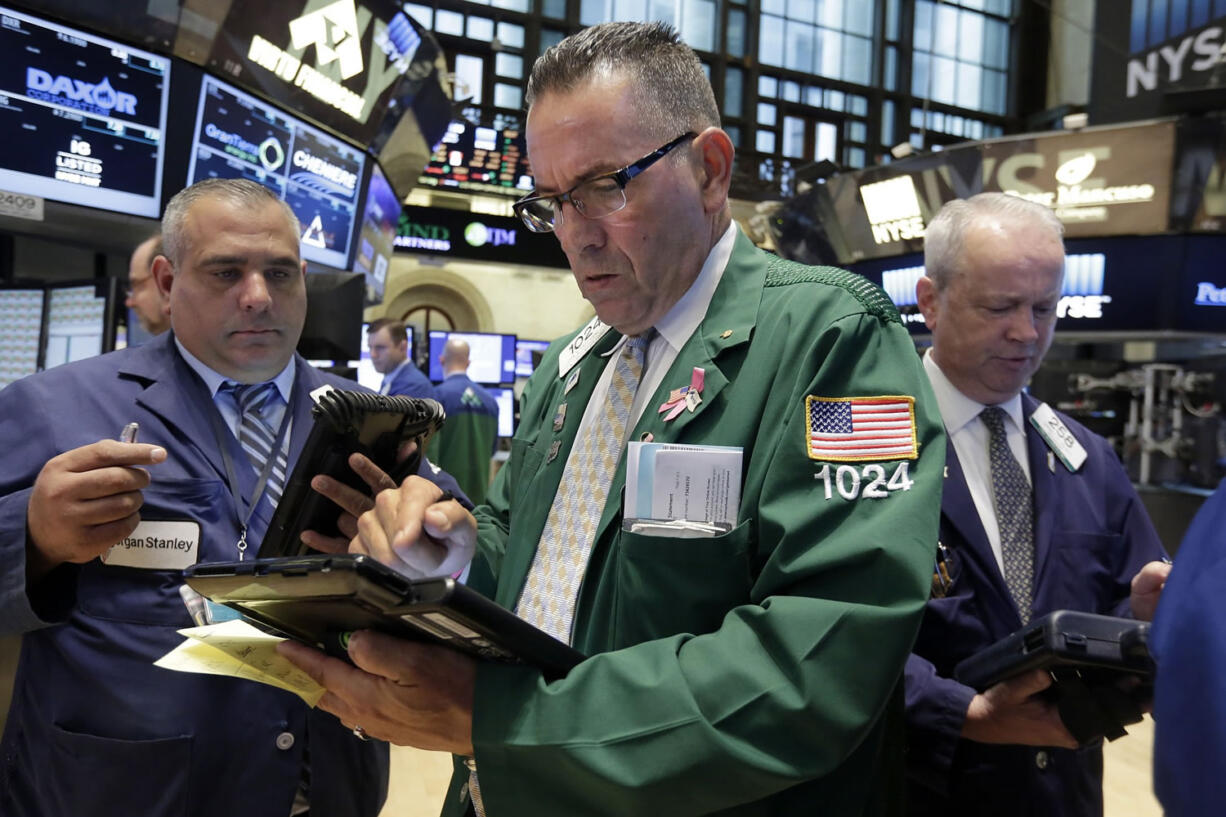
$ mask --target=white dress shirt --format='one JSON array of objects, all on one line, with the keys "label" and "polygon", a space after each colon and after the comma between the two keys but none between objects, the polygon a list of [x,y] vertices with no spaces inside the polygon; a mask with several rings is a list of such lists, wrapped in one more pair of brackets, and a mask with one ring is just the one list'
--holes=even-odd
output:
[{"label": "white dress shirt", "polygon": [[[998,521],[993,502],[988,448],[990,435],[979,415],[987,406],[969,398],[958,390],[940,369],[929,350],[924,356],[923,363],[935,394],[942,419],[964,473],[971,496],[1003,576],[1003,560]],[[1032,482],[1028,459],[1023,410],[1020,395],[1015,395],[1012,399],[996,405],[1006,413],[1008,419],[1005,424],[1008,444],[1028,480]]]}]

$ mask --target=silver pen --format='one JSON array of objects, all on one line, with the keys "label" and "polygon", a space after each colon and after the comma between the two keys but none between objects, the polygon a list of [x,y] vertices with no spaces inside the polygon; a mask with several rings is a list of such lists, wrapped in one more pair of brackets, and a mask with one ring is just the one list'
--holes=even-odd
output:
[{"label": "silver pen", "polygon": [[119,441],[126,443],[135,443],[140,425],[136,422],[129,422],[124,427],[119,437]]}]

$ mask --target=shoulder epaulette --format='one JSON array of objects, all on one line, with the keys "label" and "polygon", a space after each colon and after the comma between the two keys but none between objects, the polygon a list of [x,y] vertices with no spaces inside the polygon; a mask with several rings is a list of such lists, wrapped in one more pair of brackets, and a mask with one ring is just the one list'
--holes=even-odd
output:
[{"label": "shoulder epaulette", "polygon": [[902,323],[897,308],[880,288],[862,275],[838,268],[827,266],[807,266],[776,257],[769,259],[764,285],[770,287],[809,282],[830,285],[844,290],[857,300],[869,313],[887,322]]}]

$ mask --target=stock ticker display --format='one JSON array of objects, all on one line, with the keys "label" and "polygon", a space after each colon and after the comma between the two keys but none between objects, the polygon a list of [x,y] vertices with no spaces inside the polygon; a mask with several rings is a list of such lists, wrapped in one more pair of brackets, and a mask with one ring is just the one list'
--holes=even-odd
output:
[{"label": "stock ticker display", "polygon": [[0,153],[0,190],[150,217],[159,216],[166,109],[170,59],[5,8],[0,8],[0,127],[4,134],[5,150]]},{"label": "stock ticker display", "polygon": [[302,254],[305,259],[340,269],[347,269],[365,158],[365,153],[219,80],[206,76],[202,82],[187,184],[207,178],[247,178],[268,186],[289,204],[301,223]]},{"label": "stock ticker display", "polygon": [[523,133],[518,130],[499,130],[453,121],[422,172],[419,181],[421,185],[445,189],[492,193],[521,197],[533,189],[533,181],[528,163]]}]

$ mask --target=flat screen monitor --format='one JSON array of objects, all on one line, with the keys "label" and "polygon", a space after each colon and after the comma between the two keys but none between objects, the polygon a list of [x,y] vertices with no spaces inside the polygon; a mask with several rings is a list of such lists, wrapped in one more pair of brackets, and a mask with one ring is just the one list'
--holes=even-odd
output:
[{"label": "flat screen monitor", "polygon": [[508,438],[514,436],[515,424],[515,397],[513,387],[486,387],[498,404],[498,436]]},{"label": "flat screen monitor", "polygon": [[514,382],[516,369],[516,336],[507,334],[450,332],[436,331],[429,332],[429,379],[434,382],[441,382],[444,378],[440,357],[449,338],[456,337],[468,341],[470,349],[470,364],[467,374],[474,382],[494,385]]},{"label": "flat screen monitor", "polygon": [[366,306],[379,305],[383,300],[388,269],[394,250],[394,243],[401,212],[401,203],[378,163],[373,161],[356,244],[353,271],[364,275],[366,290]]},{"label": "flat screen monitor", "polygon": [[101,293],[94,283],[48,287],[45,325],[45,338],[42,369],[46,369],[95,356],[111,349],[107,299],[105,288]]},{"label": "flat screen monitor", "polygon": [[42,327],[45,292],[42,288],[0,288],[0,388],[14,381],[37,371]]},{"label": "flat screen monitor", "polygon": [[491,193],[520,197],[531,191],[534,184],[528,164],[524,135],[520,130],[501,130],[473,125],[463,121],[453,121],[432,154],[419,179],[421,185],[447,189]]},{"label": "flat screen monitor", "polygon": [[4,135],[4,150],[0,152],[0,190],[146,217],[159,217],[170,62],[168,58],[0,6],[0,130]]},{"label": "flat screen monitor", "polygon": [[540,357],[550,345],[550,341],[517,339],[516,348],[516,369],[515,373],[517,377],[529,377],[533,372]]},{"label": "flat screen monitor", "polygon": [[341,361],[355,360],[360,357],[364,341],[362,330],[364,283],[362,275],[348,273],[314,272],[306,274],[307,310],[303,331],[297,349],[306,359]]},{"label": "flat screen monitor", "polygon": [[309,261],[342,270],[348,268],[365,153],[248,94],[209,75],[202,80],[187,180],[188,185],[205,178],[247,178],[265,185],[288,203],[300,220],[302,257]]}]

